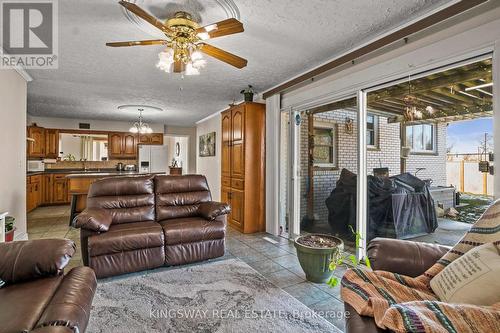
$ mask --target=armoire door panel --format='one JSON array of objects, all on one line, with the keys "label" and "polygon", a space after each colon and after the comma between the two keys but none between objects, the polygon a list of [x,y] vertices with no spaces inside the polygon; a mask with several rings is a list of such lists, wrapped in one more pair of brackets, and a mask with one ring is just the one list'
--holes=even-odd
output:
[{"label": "armoire door panel", "polygon": [[221,175],[224,177],[230,177],[231,175],[231,148],[228,142],[222,144],[221,152],[222,156],[221,171]]},{"label": "armoire door panel", "polygon": [[231,147],[231,177],[243,178],[245,173],[245,164],[244,147],[243,143],[234,143]]},{"label": "armoire door panel", "polygon": [[244,106],[240,106],[232,110],[231,114],[232,122],[231,120],[232,130],[232,140],[233,142],[238,141],[240,141],[244,139]]},{"label": "armoire door panel", "polygon": [[222,143],[227,143],[231,142],[232,138],[231,127],[231,112],[227,111],[222,113]]},{"label": "armoire door panel", "polygon": [[232,189],[231,188],[231,193],[230,197],[231,203],[231,223],[241,228],[243,228],[244,214],[244,193],[245,192]]},{"label": "armoire door panel", "polygon": [[[221,202],[229,204],[231,207],[231,202],[229,192],[230,192],[230,188],[226,187],[222,187],[221,190]],[[231,212],[227,217],[227,221],[230,222],[231,220]]]}]

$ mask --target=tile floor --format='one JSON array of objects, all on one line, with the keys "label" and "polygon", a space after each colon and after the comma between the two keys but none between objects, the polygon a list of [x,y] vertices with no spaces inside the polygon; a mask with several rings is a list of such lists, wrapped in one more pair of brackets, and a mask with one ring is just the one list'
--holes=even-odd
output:
[{"label": "tile floor", "polygon": [[[298,261],[293,243],[283,238],[264,233],[247,235],[229,228],[226,242],[227,252],[223,258],[229,258],[236,257],[245,262],[291,295],[310,308],[321,313],[343,313],[344,309],[339,293],[339,287],[331,288],[325,284],[316,284],[307,281]],[[28,231],[29,239],[46,238],[67,238],[73,240],[77,245],[77,252],[70,262],[69,268],[82,265],[79,234],[79,230],[68,226],[69,216],[69,206],[54,206],[50,207],[40,207],[28,214]],[[327,320],[334,324],[339,330],[344,331],[344,319],[339,316],[328,316]],[[345,270],[339,269],[334,273],[340,278]],[[275,241],[270,242],[265,238]]]}]

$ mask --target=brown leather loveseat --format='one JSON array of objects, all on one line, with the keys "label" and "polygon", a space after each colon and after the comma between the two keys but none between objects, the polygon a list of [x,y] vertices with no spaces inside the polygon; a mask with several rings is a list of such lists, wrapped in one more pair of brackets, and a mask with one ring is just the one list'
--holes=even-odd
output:
[{"label": "brown leather loveseat", "polygon": [[30,241],[19,241],[0,244],[0,332],[5,333],[23,332],[46,333],[84,333],[89,319],[92,301],[96,288],[96,280],[94,272],[89,267],[76,267],[70,270],[67,275],[63,275],[63,270],[74,253],[76,246],[72,241],[64,239],[42,239]]},{"label": "brown leather loveseat", "polygon": [[198,175],[174,176],[157,175],[151,176],[117,177],[98,180],[92,184],[89,190],[86,209],[74,219],[74,226],[81,228],[82,257],[85,265],[93,268],[98,278],[156,268],[165,265],[179,265],[219,257],[225,254],[226,215],[231,211],[229,205],[211,201],[211,194],[205,177]]}]

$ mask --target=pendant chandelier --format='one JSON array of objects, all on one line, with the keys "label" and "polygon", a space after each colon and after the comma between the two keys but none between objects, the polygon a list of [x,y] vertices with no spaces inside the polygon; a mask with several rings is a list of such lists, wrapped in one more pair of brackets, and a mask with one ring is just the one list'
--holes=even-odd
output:
[{"label": "pendant chandelier", "polygon": [[403,101],[405,105],[404,117],[405,121],[409,121],[422,120],[425,114],[432,116],[436,110],[431,106],[427,106],[416,96],[411,93],[411,77],[409,74],[408,79],[408,94],[404,96]]},{"label": "pendant chandelier", "polygon": [[153,131],[151,127],[147,123],[143,121],[142,112],[145,110],[141,108],[137,110],[139,110],[139,118],[137,122],[135,122],[129,130],[129,132],[134,133],[146,134],[150,134],[154,132]]}]

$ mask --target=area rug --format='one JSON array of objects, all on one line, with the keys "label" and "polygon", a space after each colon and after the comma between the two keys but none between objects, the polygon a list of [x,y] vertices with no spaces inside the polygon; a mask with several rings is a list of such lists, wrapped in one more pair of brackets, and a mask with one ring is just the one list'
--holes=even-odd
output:
[{"label": "area rug", "polygon": [[120,332],[298,332],[338,332],[337,328],[288,294],[273,284],[245,263],[237,259],[229,259],[174,269],[154,271],[146,274],[100,281],[94,300],[87,332]]}]

